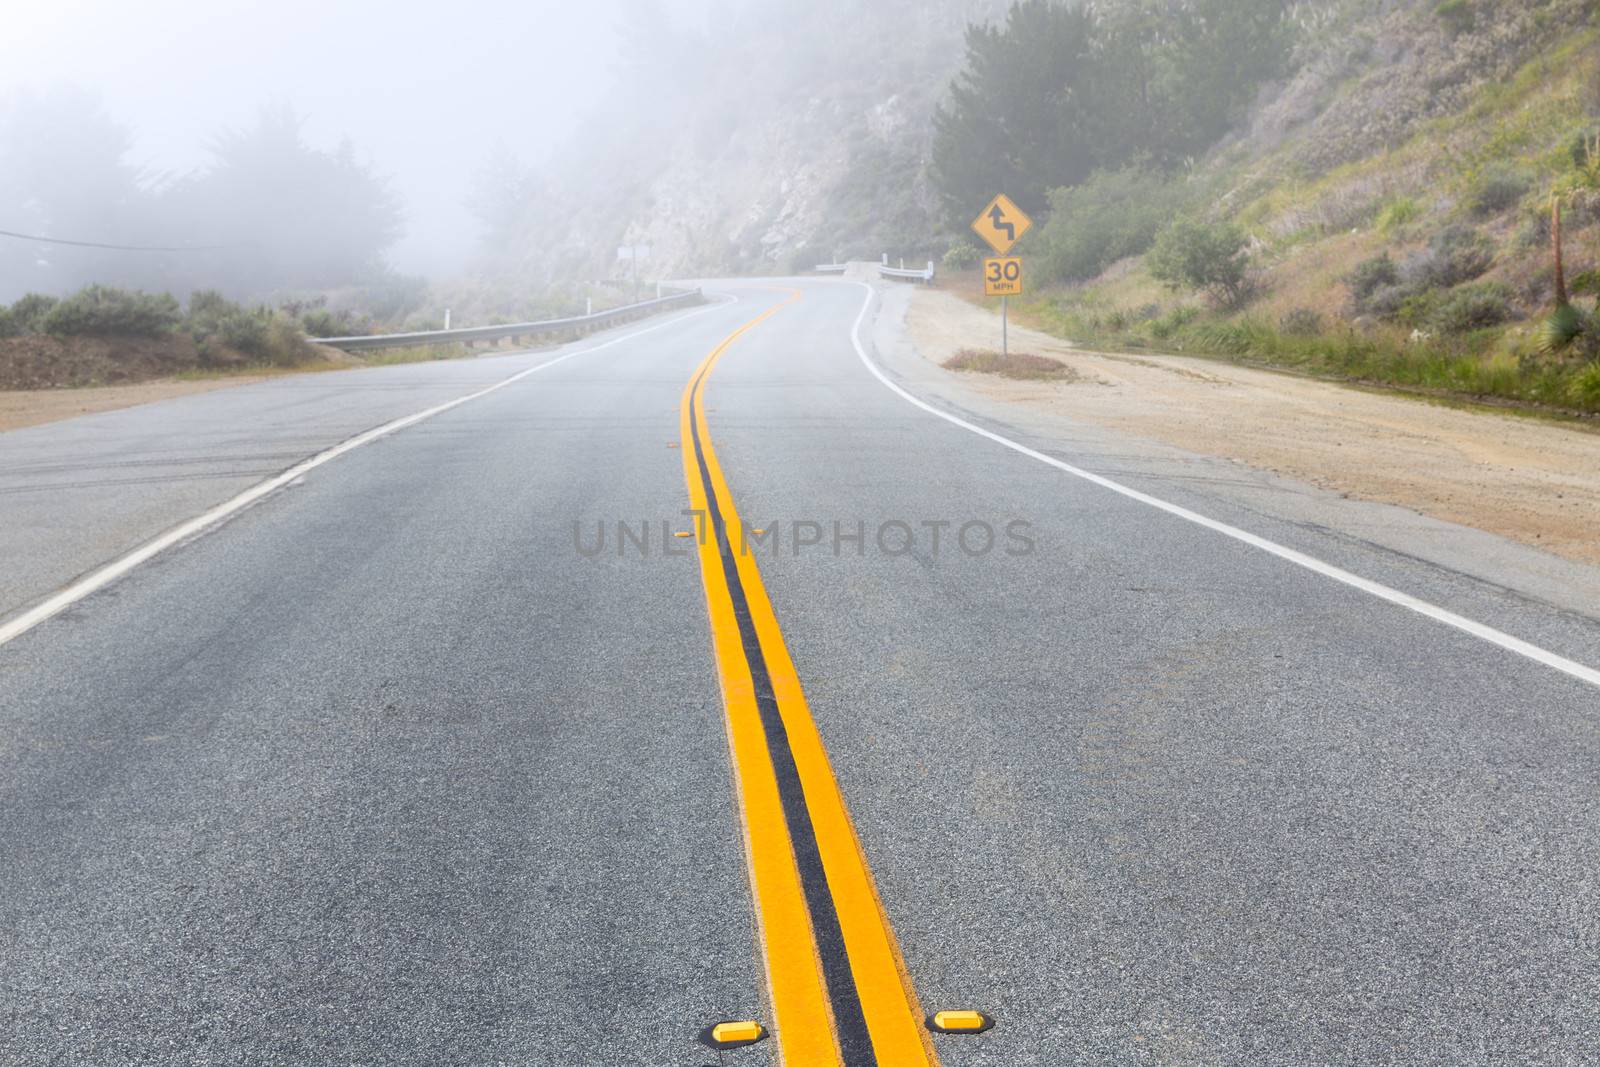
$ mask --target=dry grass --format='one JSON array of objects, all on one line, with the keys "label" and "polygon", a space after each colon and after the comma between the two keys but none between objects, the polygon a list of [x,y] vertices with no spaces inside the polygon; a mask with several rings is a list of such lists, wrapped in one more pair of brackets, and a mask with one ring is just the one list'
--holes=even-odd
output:
[{"label": "dry grass", "polygon": [[948,370],[992,374],[1017,380],[1046,380],[1069,381],[1078,377],[1068,366],[1058,360],[1034,354],[1012,352],[1005,355],[995,351],[963,348],[942,364]]}]

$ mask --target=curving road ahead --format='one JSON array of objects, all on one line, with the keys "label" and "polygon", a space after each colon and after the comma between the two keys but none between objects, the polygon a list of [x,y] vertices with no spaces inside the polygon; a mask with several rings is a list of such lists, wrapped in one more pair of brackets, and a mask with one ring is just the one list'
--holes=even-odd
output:
[{"label": "curving road ahead", "polygon": [[[712,304],[548,352],[285,379],[0,436],[0,1062],[20,1064],[934,1064],[1582,1063],[1600,1061],[1600,617],[1572,600],[1591,573],[1493,574],[1475,534],[1435,527],[1430,551],[1408,551],[1275,481],[1248,478],[962,395],[896,344],[895,295],[844,282],[714,283]],[[696,1041],[704,1026],[743,1018],[764,1023],[765,1041],[718,1053]],[[980,1010],[995,1023],[982,1034],[933,1034],[924,1017],[939,1010]],[[1440,537],[1473,559],[1440,565]]]}]

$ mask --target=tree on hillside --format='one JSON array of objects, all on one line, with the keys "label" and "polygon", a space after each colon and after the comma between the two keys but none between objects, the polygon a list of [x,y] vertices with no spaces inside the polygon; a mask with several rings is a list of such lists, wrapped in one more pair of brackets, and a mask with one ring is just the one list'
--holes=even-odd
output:
[{"label": "tree on hillside", "polygon": [[480,244],[484,252],[492,257],[505,255],[517,242],[519,227],[530,204],[543,192],[543,182],[503,143],[497,143],[490,155],[474,174],[466,205],[481,226]]},{"label": "tree on hillside", "polygon": [[220,134],[209,146],[215,161],[210,168],[168,190],[176,224],[190,227],[196,243],[226,247],[213,264],[213,287],[240,292],[268,292],[286,289],[315,289],[349,284],[382,273],[384,252],[403,233],[400,204],[386,182],[357,160],[349,141],[331,152],[309,147],[302,135],[303,119],[288,108],[264,109],[253,126]]},{"label": "tree on hillside", "polygon": [[[1290,23],[1285,19],[1285,0],[1167,0],[1159,4],[1163,25],[1153,34],[1159,43],[1157,69],[1162,81],[1154,106],[1169,120],[1164,128],[1156,126],[1156,142],[1149,151],[1158,158],[1174,160],[1203,153],[1245,116],[1261,85],[1284,74],[1291,46]],[[1150,0],[1133,0],[1137,6],[1147,6]]]},{"label": "tree on hillside", "polygon": [[1003,26],[971,26],[966,34],[967,64],[950,89],[950,101],[936,109],[932,169],[953,226],[961,226],[995,193],[1004,191],[1028,211],[1044,210],[1048,188],[1078,182],[1094,168],[1096,162],[1082,105],[1092,78],[1091,14],[1046,0],[1024,0],[1012,7]]},{"label": "tree on hillside", "polygon": [[[40,93],[18,91],[0,101],[0,229],[60,239],[107,243],[136,243],[140,237],[139,217],[147,199],[138,170],[124,161],[132,139],[128,131],[109,116],[98,98],[75,90],[61,89]],[[63,292],[101,278],[109,268],[127,263],[128,255],[114,251],[0,238],[0,301],[32,289]],[[149,263],[133,263],[135,270]]]},{"label": "tree on hillside", "polygon": [[994,192],[1004,189],[1029,209],[1045,209],[1047,190],[1079,183],[1096,169],[1115,169],[1134,162],[1168,169],[1204,152],[1243,117],[1262,83],[1284,71],[1290,40],[1283,0],[1114,0],[1088,7],[1070,7],[1053,0],[1023,0],[1013,6],[1003,26],[975,26],[968,31],[966,68],[951,87],[949,103],[937,110],[932,172],[953,226],[960,226]]}]

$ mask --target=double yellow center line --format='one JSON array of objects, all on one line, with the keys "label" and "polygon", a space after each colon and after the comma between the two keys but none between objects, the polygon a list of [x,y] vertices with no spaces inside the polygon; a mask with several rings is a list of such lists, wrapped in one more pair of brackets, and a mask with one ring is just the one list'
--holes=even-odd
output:
[{"label": "double yellow center line", "polygon": [[739,548],[748,542],[713,447],[702,403],[707,379],[724,352],[743,334],[802,296],[798,290],[727,336],[702,362],[683,393],[680,420],[684,469],[692,508],[708,518],[701,526],[698,551],[725,708],[726,721],[776,1037],[783,1061],[793,1067],[933,1067],[936,1063],[917,1000],[752,554]]}]

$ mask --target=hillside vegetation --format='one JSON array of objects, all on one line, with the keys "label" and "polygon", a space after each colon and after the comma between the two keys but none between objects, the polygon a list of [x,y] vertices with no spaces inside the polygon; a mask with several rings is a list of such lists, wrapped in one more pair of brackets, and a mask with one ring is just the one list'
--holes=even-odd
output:
[{"label": "hillside vegetation", "polygon": [[[1594,312],[1600,230],[1600,47],[1593,3],[1581,0],[1412,0],[1260,8],[1266,37],[1283,47],[1277,70],[1263,63],[1249,105],[1216,99],[1211,114],[1234,113],[1205,152],[1182,161],[1154,135],[1102,154],[1100,169],[1036,166],[1020,190],[1043,189],[1043,223],[1021,246],[1045,288],[1020,309],[1037,323],[1082,343],[1223,355],[1288,365],[1324,374],[1589,412],[1600,411],[1600,332]],[[1073,25],[1083,13],[1037,0],[1015,7],[1006,27],[969,42],[968,97],[984,89],[991,51],[1011,38],[1019,53],[1041,35],[1038,19]],[[1080,137],[1093,138],[1094,118],[1069,91],[1043,112],[1048,117],[1066,109]],[[1022,181],[999,170],[942,185],[959,203],[974,200],[978,182]],[[1083,69],[1054,55],[1040,58],[1037,84],[1052,84]],[[1099,8],[1100,33],[1115,41],[1107,26],[1143,5]],[[1194,52],[1226,54],[1218,39],[1195,30]],[[976,255],[959,237],[946,262],[961,266]],[[1184,47],[1162,31],[1143,54]],[[1203,94],[1210,83],[1200,77],[1186,84]]]}]

